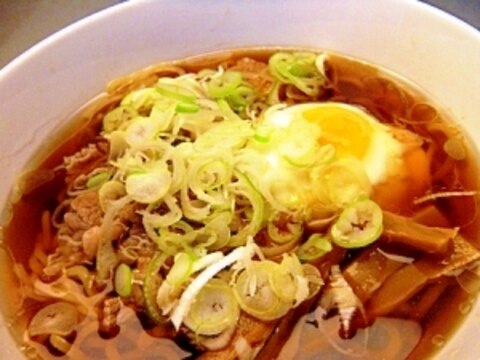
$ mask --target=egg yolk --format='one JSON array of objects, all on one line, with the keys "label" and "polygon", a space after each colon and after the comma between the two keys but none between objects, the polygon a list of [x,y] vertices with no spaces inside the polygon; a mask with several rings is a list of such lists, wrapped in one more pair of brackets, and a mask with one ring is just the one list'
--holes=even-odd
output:
[{"label": "egg yolk", "polygon": [[[371,124],[365,120],[365,114],[340,107],[331,106],[322,108],[316,107],[304,110],[302,114],[305,119],[319,125],[321,129],[321,136],[318,140],[321,145],[328,144],[335,145],[337,157],[353,156],[361,160],[365,158],[371,147],[374,130]],[[372,197],[383,209],[398,212],[408,212],[412,207],[414,198],[423,195],[430,185],[430,160],[424,150],[417,146],[409,148],[402,153],[400,163],[391,170],[389,175],[379,182],[374,184]],[[373,151],[382,151],[382,149],[376,149]]]},{"label": "egg yolk", "polygon": [[359,159],[363,159],[368,151],[371,142],[372,132],[371,125],[365,121],[365,115],[333,106],[331,107],[306,109],[302,114],[305,119],[319,125],[321,129],[321,136],[318,140],[321,145],[328,144],[335,145],[337,157],[353,156]]}]

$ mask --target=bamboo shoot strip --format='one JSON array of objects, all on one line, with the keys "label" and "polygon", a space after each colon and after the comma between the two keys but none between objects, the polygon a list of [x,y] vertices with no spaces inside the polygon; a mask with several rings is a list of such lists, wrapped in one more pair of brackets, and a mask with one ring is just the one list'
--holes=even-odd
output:
[{"label": "bamboo shoot strip", "polygon": [[395,243],[404,245],[427,253],[438,254],[447,254],[451,248],[452,240],[458,233],[458,228],[452,228],[432,227],[423,225],[414,221],[409,218],[398,215],[388,212],[384,212],[384,231],[382,235],[381,240],[388,243]]}]

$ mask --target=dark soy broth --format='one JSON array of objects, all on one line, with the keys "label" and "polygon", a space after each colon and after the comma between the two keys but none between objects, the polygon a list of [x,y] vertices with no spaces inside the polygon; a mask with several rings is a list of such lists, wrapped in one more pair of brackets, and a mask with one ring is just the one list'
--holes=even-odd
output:
[{"label": "dark soy broth", "polygon": [[[335,101],[360,106],[376,117],[382,123],[409,130],[425,139],[423,147],[427,153],[434,154],[430,163],[431,187],[426,193],[436,193],[444,191],[469,191],[478,189],[478,173],[476,157],[468,140],[447,113],[423,92],[410,83],[390,72],[370,64],[341,55],[332,53],[328,57],[326,72],[330,82],[323,93],[311,101]],[[87,144],[97,139],[103,115],[118,104],[121,97],[117,94],[111,96],[108,102],[103,99],[93,102],[77,119],[73,119],[74,126],[50,147],[54,150],[31,171],[22,178],[21,186],[24,195],[12,205],[8,222],[3,229],[3,245],[11,256],[16,270],[21,265],[28,275],[32,272],[30,259],[35,248],[35,243],[42,235],[42,215],[47,210],[51,215],[65,194],[65,171],[59,169],[64,157],[75,153]],[[392,316],[409,317],[408,310],[420,306],[426,306],[425,314],[419,318],[423,333],[418,344],[408,358],[417,359],[429,357],[442,347],[468,313],[477,294],[478,278],[464,274],[460,280],[453,276],[434,281],[423,290],[423,294],[431,293],[432,303],[427,299],[431,295],[414,297],[401,308],[395,309]],[[108,340],[96,335],[96,321],[87,322],[84,326],[93,328],[90,338],[85,339],[77,346],[92,359],[102,359],[124,353],[150,353],[156,342],[172,338],[171,330],[160,330],[137,318],[132,312],[126,323],[129,329],[123,324],[119,335]],[[480,247],[479,231],[478,202],[477,196],[440,197],[432,201],[451,227],[459,227],[460,234],[476,247]],[[18,295],[5,297],[7,320],[11,326],[11,330],[20,343],[26,327],[31,318],[44,304],[40,299],[29,298],[28,293],[17,290],[21,283],[12,279],[4,287],[5,293]],[[245,56],[266,63],[273,49],[246,49],[196,57],[174,63],[189,72],[197,72],[205,68],[216,69],[219,64],[229,66]],[[452,138],[458,139],[467,155],[460,160],[452,160],[442,148],[446,141]],[[28,346],[25,351],[28,357],[53,358],[64,359],[68,356],[55,357],[39,343],[35,348]],[[402,215],[413,216],[426,204],[410,205],[397,209]],[[56,243],[43,245],[43,251],[48,254],[54,250]],[[146,76],[144,86],[156,81]],[[183,339],[177,336],[176,341],[184,347]],[[82,331],[77,328],[75,337]],[[351,259],[357,255],[352,251]],[[77,347],[75,340],[73,348]]]}]

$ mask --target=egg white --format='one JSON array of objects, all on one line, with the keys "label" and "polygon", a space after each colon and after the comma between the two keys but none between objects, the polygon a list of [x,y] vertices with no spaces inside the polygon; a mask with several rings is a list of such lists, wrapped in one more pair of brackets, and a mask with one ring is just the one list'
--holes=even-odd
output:
[{"label": "egg white", "polygon": [[[347,113],[359,115],[362,120],[369,128],[371,137],[364,156],[358,160],[362,163],[364,169],[372,185],[379,183],[391,176],[394,176],[397,170],[401,168],[402,164],[402,155],[404,151],[404,146],[397,140],[393,136],[386,125],[382,124],[371,115],[359,107],[340,103],[328,102],[324,103],[308,103],[277,109],[273,109],[265,114],[264,122],[276,127],[286,129],[299,122],[307,122],[303,115],[305,111],[313,109],[327,112],[331,109],[339,109]],[[318,124],[319,132],[313,136],[321,136],[321,126]],[[324,138],[324,141],[329,141]]]}]

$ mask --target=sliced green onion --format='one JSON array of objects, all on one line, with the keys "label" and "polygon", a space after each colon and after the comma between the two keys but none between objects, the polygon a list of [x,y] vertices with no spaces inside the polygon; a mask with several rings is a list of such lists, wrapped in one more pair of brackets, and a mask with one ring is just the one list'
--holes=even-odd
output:
[{"label": "sliced green onion", "polygon": [[240,310],[232,289],[228,283],[221,279],[213,278],[204,286],[196,296],[184,321],[185,325],[197,334],[210,336],[219,334],[230,327],[236,324],[240,313]]},{"label": "sliced green onion", "polygon": [[217,102],[219,108],[222,112],[225,119],[229,121],[240,121],[242,120],[232,109],[229,103],[224,99],[218,99]]},{"label": "sliced green onion", "polygon": [[251,215],[248,223],[233,235],[229,244],[229,246],[236,246],[245,244],[246,241],[249,236],[254,236],[261,229],[264,222],[265,202],[263,197],[253,184],[246,174],[238,172],[236,175],[238,177],[238,181],[232,185],[231,190],[234,195],[243,197],[248,200],[251,207]]},{"label": "sliced green onion", "polygon": [[194,93],[187,89],[178,85],[162,83],[158,83],[156,87],[157,92],[163,96],[170,98],[179,102],[188,103],[192,103],[197,99]]},{"label": "sliced green onion", "polygon": [[188,186],[198,199],[220,207],[229,207],[225,204],[228,200],[227,196],[225,196],[224,186],[231,182],[233,171],[233,157],[228,153],[223,155],[222,158],[216,158],[212,156],[204,157],[200,157],[191,162],[187,174],[188,182]]},{"label": "sliced green onion", "polygon": [[225,71],[224,73],[218,76],[213,77],[209,82],[207,86],[207,91],[208,95],[215,99],[224,98],[229,96],[241,85],[242,81],[242,76],[240,72],[232,71]]},{"label": "sliced green onion", "polygon": [[86,183],[86,187],[90,189],[98,186],[108,181],[111,175],[109,171],[106,171],[95,174],[88,179]]},{"label": "sliced green onion", "polygon": [[157,168],[151,171],[140,173],[135,173],[128,176],[125,182],[125,188],[128,195],[134,200],[141,203],[148,204],[161,200],[164,195],[168,192],[171,182],[171,175],[167,169],[157,169]]},{"label": "sliced green onion", "polygon": [[174,259],[174,264],[168,273],[166,277],[166,281],[172,285],[176,286],[180,285],[186,281],[192,273],[194,260],[192,256],[184,252],[181,252],[176,255]]},{"label": "sliced green onion", "polygon": [[146,310],[149,317],[153,321],[157,324],[164,324],[167,320],[162,315],[158,306],[156,302],[156,294],[159,286],[158,281],[158,274],[160,270],[168,256],[168,255],[159,253],[153,257],[148,266],[147,271],[143,285],[143,292]]},{"label": "sliced green onion", "polygon": [[292,254],[284,254],[280,266],[291,278],[294,282],[295,285],[293,289],[294,291],[287,295],[286,288],[282,288],[280,283],[278,281],[277,292],[281,292],[284,296],[278,295],[285,300],[285,295],[289,296],[290,301],[293,301],[293,307],[298,306],[302,302],[309,296],[309,292],[308,281],[304,275],[303,268],[298,258],[295,254],[291,253]]},{"label": "sliced green onion", "polygon": [[242,85],[237,88],[233,93],[226,98],[231,106],[235,111],[239,111],[244,110],[246,106],[250,105],[255,101],[256,97],[256,93],[252,88],[248,86]]},{"label": "sliced green onion", "polygon": [[272,273],[278,270],[278,264],[268,260],[263,261],[253,261],[248,268],[240,273],[235,282],[234,289],[235,296],[242,310],[254,317],[261,320],[266,321],[277,319],[285,315],[292,306],[289,302],[284,301],[275,294],[270,285],[269,279]]},{"label": "sliced green onion", "polygon": [[346,248],[355,248],[367,246],[379,238],[383,230],[383,214],[381,209],[373,200],[365,199],[356,202],[350,206],[344,209],[337,220],[333,225],[330,231],[332,237],[332,241],[339,246]]},{"label": "sliced green onion", "polygon": [[325,75],[319,71],[316,62],[317,56],[312,53],[293,53],[279,52],[270,57],[269,62],[269,69],[272,75],[281,82],[293,85],[306,94],[310,96],[317,96],[320,92],[321,88],[325,82]]},{"label": "sliced green onion", "polygon": [[205,229],[213,232],[217,235],[216,237],[216,241],[208,247],[210,251],[214,250],[218,250],[223,248],[227,245],[230,240],[231,236],[231,230],[230,225],[232,221],[233,217],[231,211],[221,210],[216,212],[211,215],[210,220],[206,222]]},{"label": "sliced green onion", "polygon": [[322,287],[324,283],[323,278],[322,280],[321,274],[318,268],[310,264],[303,264],[303,273],[305,277],[308,281],[308,285],[309,293],[307,298],[311,298],[311,297],[315,296]]},{"label": "sliced green onion", "polygon": [[147,211],[142,211],[138,212],[142,215],[142,222],[145,228],[154,229],[171,226],[181,220],[182,216],[182,212],[180,208],[177,204],[176,199],[168,194],[164,196],[163,202],[158,206],[166,206],[168,210],[161,215],[155,212],[156,207],[147,207]]},{"label": "sliced green onion", "polygon": [[234,150],[241,149],[254,134],[251,124],[238,118],[221,122],[212,127],[200,135],[195,142],[192,150],[209,155],[213,153],[215,154],[217,158],[224,155],[223,151]]},{"label": "sliced green onion", "polygon": [[138,117],[129,125],[125,132],[125,139],[130,146],[134,146],[148,140],[152,140],[157,135],[158,129],[158,124],[152,119],[148,117]]},{"label": "sliced green onion", "polygon": [[303,226],[300,222],[295,222],[292,215],[282,212],[275,212],[270,218],[267,227],[267,233],[271,240],[278,244],[283,244],[298,240],[301,236],[303,232]]},{"label": "sliced green onion", "polygon": [[103,183],[98,192],[99,198],[99,202],[100,206],[105,213],[113,200],[114,201],[126,195],[126,191],[124,186],[120,181],[113,180]]},{"label": "sliced green onion", "polygon": [[274,271],[269,271],[269,284],[274,294],[282,300],[288,303],[293,303],[297,289],[297,286],[294,275],[284,267],[278,265]]},{"label": "sliced green onion", "polygon": [[241,73],[234,71],[225,71],[225,72],[216,76],[212,77],[207,86],[207,94],[215,99],[222,99],[228,103],[229,107],[238,112],[244,110],[246,106],[252,104],[255,100],[257,96],[253,88],[247,83],[243,81]]},{"label": "sliced green onion", "polygon": [[199,111],[200,110],[200,106],[194,103],[193,103],[180,102],[176,105],[175,110],[177,113],[195,113]]},{"label": "sliced green onion", "polygon": [[362,164],[358,159],[350,158],[343,158],[319,168],[316,172],[312,173],[315,185],[312,190],[312,194],[317,204],[330,212],[337,212],[363,196],[369,196],[372,186]]},{"label": "sliced green onion", "polygon": [[300,260],[308,262],[317,260],[332,250],[332,245],[330,239],[320,234],[312,234],[305,243],[304,243],[295,251]]},{"label": "sliced green onion", "polygon": [[183,293],[177,305],[171,315],[170,319],[176,329],[178,330],[190,308],[196,296],[206,283],[218,273],[225,268],[237,262],[250,260],[253,256],[258,248],[256,246],[253,242],[248,242],[245,246],[238,247],[225,256],[210,265],[197,276],[188,286]]},{"label": "sliced green onion", "polygon": [[257,141],[261,143],[267,143],[271,138],[272,132],[275,130],[271,127],[273,126],[265,125],[259,125],[255,130],[254,139]]},{"label": "sliced green onion", "polygon": [[144,88],[142,89],[135,90],[125,96],[121,102],[121,106],[129,106],[136,110],[139,114],[147,114],[158,100],[161,100],[161,95],[153,88]]},{"label": "sliced green onion", "polygon": [[134,107],[130,106],[119,106],[106,114],[103,120],[103,131],[106,133],[110,133],[118,129],[127,124],[134,118],[138,116],[138,112]]},{"label": "sliced green onion", "polygon": [[120,296],[125,297],[130,296],[132,289],[132,283],[133,277],[131,268],[127,264],[121,263],[117,268],[115,272],[114,282],[114,286],[115,290]]}]

